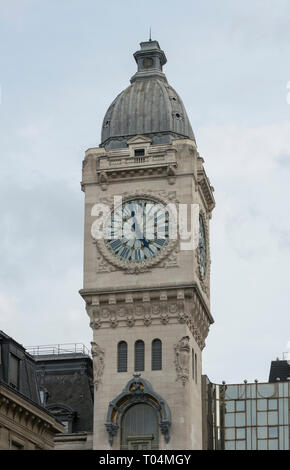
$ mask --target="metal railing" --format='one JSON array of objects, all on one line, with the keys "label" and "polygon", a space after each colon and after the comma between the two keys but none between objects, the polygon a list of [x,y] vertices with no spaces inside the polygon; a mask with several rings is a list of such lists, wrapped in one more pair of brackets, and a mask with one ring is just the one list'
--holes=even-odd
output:
[{"label": "metal railing", "polygon": [[290,359],[290,351],[285,351],[287,352],[283,352],[283,360],[288,361],[289,363]]},{"label": "metal railing", "polygon": [[28,353],[33,356],[46,355],[50,355],[73,354],[81,354],[91,356],[89,349],[82,343],[68,343],[64,344],[43,345],[33,346],[29,346],[25,347]]}]

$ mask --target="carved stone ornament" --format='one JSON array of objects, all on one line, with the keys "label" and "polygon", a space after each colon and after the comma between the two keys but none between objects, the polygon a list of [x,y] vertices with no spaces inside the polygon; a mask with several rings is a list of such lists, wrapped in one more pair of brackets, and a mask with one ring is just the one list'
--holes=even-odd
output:
[{"label": "carved stone ornament", "polygon": [[[115,257],[106,247],[104,238],[93,240],[97,247],[99,253],[107,262],[116,267],[123,270],[129,274],[136,274],[149,271],[154,266],[162,262],[170,256],[174,249],[176,250],[178,243],[178,238],[170,240],[166,248],[151,260],[136,264],[127,263]],[[157,194],[154,192],[149,191],[145,193],[141,191],[136,191],[129,193],[122,194],[122,204],[132,199],[137,199],[141,198],[153,200],[165,206],[177,202],[175,197],[176,193],[174,192],[167,194],[168,198],[161,192]],[[109,268],[98,260],[97,270],[109,271]],[[169,207],[170,215],[171,219],[171,223],[175,223],[177,227],[177,220],[174,211],[170,210],[170,205]],[[170,259],[169,263],[173,262],[173,266],[176,266],[176,253],[174,259]],[[113,200],[110,200],[111,212],[115,209],[113,205]],[[106,204],[109,202],[108,198],[103,198]],[[178,226],[177,228],[177,234],[178,232]],[[102,198],[101,202],[103,202]]]},{"label": "carved stone ornament", "polygon": [[93,358],[93,362],[94,378],[93,382],[94,382],[96,390],[100,384],[104,369],[105,362],[104,361],[104,355],[105,355],[104,351],[97,343],[93,342],[91,342],[91,350]]},{"label": "carved stone ornament", "polygon": [[134,374],[132,378],[127,384],[121,393],[113,400],[109,404],[105,425],[108,436],[109,444],[112,446],[114,438],[118,432],[122,418],[128,409],[133,405],[143,403],[150,405],[155,409],[158,415],[160,430],[164,437],[166,443],[168,443],[170,439],[171,415],[170,409],[164,398],[157,394],[153,389],[151,383],[141,377],[141,374]]},{"label": "carved stone ornament", "polygon": [[189,379],[189,371],[190,353],[189,336],[185,336],[174,346],[175,352],[175,363],[177,375],[177,379],[175,380],[180,380],[184,386]]}]

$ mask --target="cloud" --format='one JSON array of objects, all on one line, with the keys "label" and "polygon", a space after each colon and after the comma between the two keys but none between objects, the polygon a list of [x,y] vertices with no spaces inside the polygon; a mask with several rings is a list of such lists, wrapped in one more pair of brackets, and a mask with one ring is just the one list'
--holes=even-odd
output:
[{"label": "cloud", "polygon": [[[231,381],[240,381],[244,378],[254,379],[255,377],[267,379],[270,360],[280,354],[285,346],[290,325],[289,316],[289,293],[288,278],[290,251],[290,222],[288,204],[290,198],[287,169],[277,162],[287,160],[286,155],[290,154],[290,122],[282,122],[270,125],[249,128],[235,125],[203,127],[197,130],[197,138],[201,155],[204,157],[206,170],[215,189],[216,206],[211,223],[212,291],[211,302],[213,315],[216,321],[210,331],[205,352],[204,371],[213,379],[220,381],[221,377]],[[278,155],[284,156],[279,161]]]}]

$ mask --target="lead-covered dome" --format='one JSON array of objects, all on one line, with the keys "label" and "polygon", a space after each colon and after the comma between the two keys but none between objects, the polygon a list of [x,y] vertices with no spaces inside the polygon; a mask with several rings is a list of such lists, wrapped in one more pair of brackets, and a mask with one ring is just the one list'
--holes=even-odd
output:
[{"label": "lead-covered dome", "polygon": [[166,58],[157,41],[141,42],[141,49],[134,54],[138,67],[138,71],[131,79],[131,85],[119,94],[106,112],[102,127],[101,146],[107,149],[127,147],[126,141],[136,135],[145,135],[151,138],[153,144],[166,144],[177,138],[189,138],[195,140],[193,132],[185,109],[182,100],[176,92],[168,83],[162,69],[166,62]]}]

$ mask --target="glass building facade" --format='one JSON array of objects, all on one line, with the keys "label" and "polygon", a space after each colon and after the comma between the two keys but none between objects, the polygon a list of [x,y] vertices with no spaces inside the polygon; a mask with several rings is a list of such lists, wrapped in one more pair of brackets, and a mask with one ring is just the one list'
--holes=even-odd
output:
[{"label": "glass building facade", "polygon": [[290,381],[271,383],[252,383],[215,385],[211,383],[207,377],[203,375],[203,449],[224,450],[289,450],[289,421],[290,399]]}]

